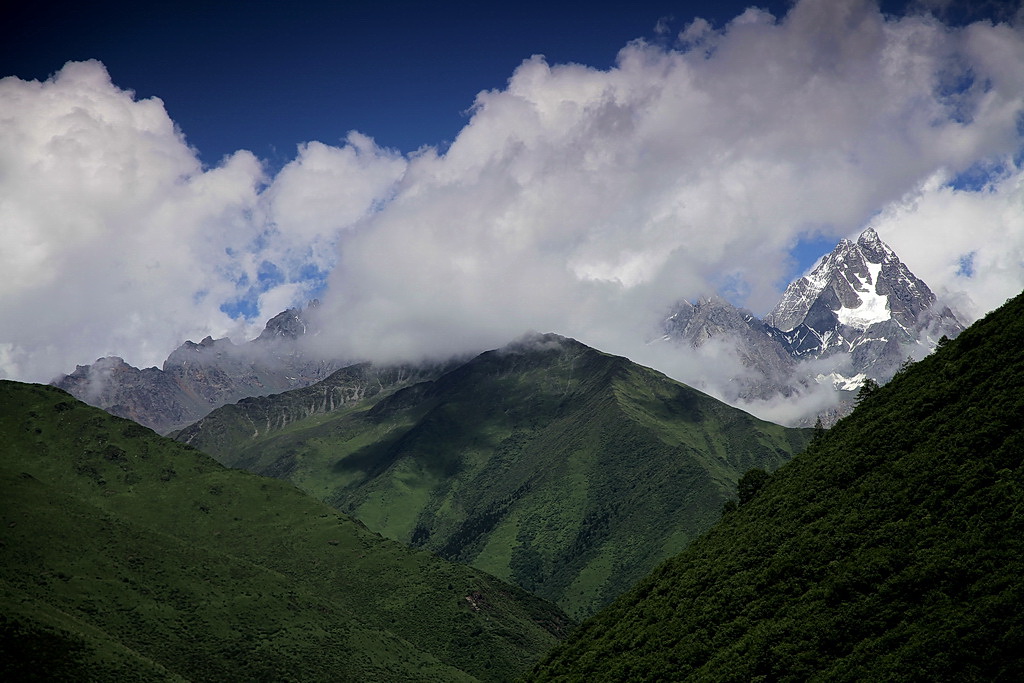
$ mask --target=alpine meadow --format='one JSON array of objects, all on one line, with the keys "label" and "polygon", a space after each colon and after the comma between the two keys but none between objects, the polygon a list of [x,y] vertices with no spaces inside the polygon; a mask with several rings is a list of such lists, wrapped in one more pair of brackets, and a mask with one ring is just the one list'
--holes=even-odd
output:
[{"label": "alpine meadow", "polygon": [[174,437],[215,456],[223,464],[286,479],[386,536],[492,573],[558,604],[573,616],[587,616],[616,597],[662,560],[678,552],[715,520],[744,472],[752,468],[773,470],[806,445],[812,430],[791,429],[761,421],[654,371],[556,335],[536,335],[468,360],[428,381],[400,369],[348,368],[312,387],[224,406]]},{"label": "alpine meadow", "polygon": [[504,680],[522,672],[566,631],[571,622],[556,608],[490,576],[380,538],[358,522],[323,505],[285,483],[223,468],[209,457],[140,426],[79,403],[56,388],[0,382],[0,430],[4,502],[0,575],[3,657],[0,668],[6,680],[447,680]]}]

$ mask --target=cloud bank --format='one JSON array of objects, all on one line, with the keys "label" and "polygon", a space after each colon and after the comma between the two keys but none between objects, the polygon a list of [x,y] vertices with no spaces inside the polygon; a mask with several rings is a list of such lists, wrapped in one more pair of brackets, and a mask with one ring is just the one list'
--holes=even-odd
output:
[{"label": "cloud bank", "polygon": [[[251,321],[264,320],[309,294],[334,265],[336,236],[387,197],[406,162],[375,147],[371,139],[353,132],[340,148],[313,143],[300,146],[297,157],[270,180],[251,153],[240,150],[213,168],[204,168],[157,98],[141,100],[113,85],[102,63],[70,63],[46,82],[27,82],[11,77],[0,80],[0,306],[0,377],[44,381],[105,354],[117,354],[140,366],[159,364],[183,339],[225,335],[252,336]],[[248,306],[251,320],[237,313]]]},{"label": "cloud bank", "polygon": [[[1019,246],[1024,240],[1020,186],[1024,57],[1020,29],[982,24],[954,30],[927,16],[887,19],[870,2],[799,2],[783,20],[752,8],[718,31],[698,18],[681,31],[677,50],[636,42],[621,50],[616,68],[606,71],[530,58],[515,71],[505,89],[480,93],[467,125],[444,156],[429,151],[411,160],[392,203],[342,239],[339,267],[332,272],[328,310],[344,323],[340,339],[361,354],[445,353],[454,347],[496,346],[526,328],[557,330],[611,350],[643,358],[641,325],[678,298],[720,292],[762,313],[777,301],[795,242],[815,235],[846,236],[874,223],[914,270],[941,291],[968,293],[967,312],[975,316],[1024,287]],[[948,182],[984,168],[985,188],[953,190]],[[972,277],[955,274],[963,258],[974,258]]]},{"label": "cloud bank", "polygon": [[872,224],[916,274],[974,318],[1024,289],[1024,34],[1019,23],[950,28],[929,15],[886,18],[872,2],[802,0],[782,19],[753,8],[719,29],[698,18],[685,26],[671,47],[638,41],[625,46],[609,71],[530,57],[512,74],[505,89],[479,93],[466,126],[444,153],[429,147],[407,157],[378,147],[365,134],[351,133],[337,146],[311,141],[273,178],[249,152],[241,151],[205,169],[157,99],[141,100],[115,86],[98,62],[70,63],[46,83],[0,80],[0,269],[0,376],[41,381],[105,354],[119,354],[135,365],[158,364],[183,338],[254,334],[254,325],[319,291],[323,346],[333,354],[383,360],[435,357],[499,346],[529,330],[559,332],[710,388],[723,379],[710,361],[644,343],[671,302],[717,292],[762,314],[776,302],[793,268],[792,249],[802,240],[845,237]]}]

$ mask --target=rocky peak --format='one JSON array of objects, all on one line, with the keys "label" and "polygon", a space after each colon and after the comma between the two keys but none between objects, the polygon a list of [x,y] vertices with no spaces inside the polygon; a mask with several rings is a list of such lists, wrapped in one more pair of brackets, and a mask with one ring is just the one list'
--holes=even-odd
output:
[{"label": "rocky peak", "polygon": [[262,333],[257,337],[256,341],[263,342],[285,339],[293,340],[307,333],[307,322],[302,316],[302,311],[298,308],[290,308],[276,315],[267,322]]},{"label": "rocky peak", "polygon": [[863,254],[865,254],[868,260],[873,263],[884,263],[887,259],[896,258],[895,252],[881,240],[877,233],[874,229],[869,227],[862,232],[857,241],[857,245]]},{"label": "rocky peak", "polygon": [[749,311],[739,308],[718,296],[700,298],[695,304],[682,299],[675,306],[671,314],[663,323],[664,339],[698,349],[713,340],[724,343],[733,349],[744,366],[753,370],[749,378],[736,378],[731,389],[736,394],[735,398],[745,399],[766,398],[779,392],[786,393],[785,383],[794,362],[780,342],[768,333],[765,325]]},{"label": "rocky peak", "polygon": [[753,315],[734,306],[721,297],[701,297],[694,304],[684,300],[677,303],[672,313],[665,322],[665,333],[674,338],[685,340],[697,348],[710,339],[729,333],[745,332],[748,321]]},{"label": "rocky peak", "polygon": [[845,327],[863,331],[875,324],[893,319],[908,329],[916,325],[920,316],[934,305],[935,297],[931,290],[903,264],[892,249],[881,240],[874,229],[868,227],[855,242],[843,239],[808,275],[798,279],[789,286],[775,309],[765,318],[765,322],[787,334],[803,323],[821,332],[826,328]]},{"label": "rocky peak", "polygon": [[170,371],[175,367],[193,364],[208,364],[230,354],[236,349],[236,345],[228,338],[215,339],[208,335],[198,344],[187,340],[171,353],[163,364],[163,371]]},{"label": "rocky peak", "polygon": [[55,379],[54,384],[83,400],[114,414],[129,418],[163,433],[179,428],[202,417],[215,407],[247,397],[264,395],[313,384],[345,364],[341,359],[306,357],[296,342],[308,329],[298,309],[289,309],[271,319],[258,339],[238,345],[226,338],[216,339],[208,335],[198,343],[186,341],[170,354],[161,368],[136,369],[117,357],[100,359],[91,366],[80,366],[72,373]]},{"label": "rocky peak", "polygon": [[[695,303],[680,301],[663,324],[666,339],[688,343],[696,349],[711,340],[733,344],[744,365],[764,380],[735,380],[739,397],[746,399],[784,395],[821,381],[816,377],[834,377],[836,386],[852,391],[865,377],[886,382],[909,356],[918,358],[928,353],[942,334],[954,338],[963,328],[949,309],[938,305],[935,294],[908,268],[872,228],[865,229],[856,240],[842,239],[808,274],[792,282],[775,308],[762,320],[717,298],[704,298]],[[802,361],[815,361],[813,371]]]},{"label": "rocky peak", "polygon": [[963,328],[948,308],[938,306],[935,295],[880,238],[875,230],[867,228],[854,243],[845,239],[807,275],[790,285],[777,306],[765,320],[794,357],[801,359],[832,357],[841,360],[848,358],[853,374],[886,381],[908,356],[919,357],[930,350],[940,335],[956,336]]}]

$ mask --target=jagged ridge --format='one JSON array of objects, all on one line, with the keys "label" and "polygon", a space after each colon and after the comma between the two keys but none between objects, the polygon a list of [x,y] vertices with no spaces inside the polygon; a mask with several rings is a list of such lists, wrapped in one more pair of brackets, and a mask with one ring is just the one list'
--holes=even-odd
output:
[{"label": "jagged ridge", "polygon": [[[662,325],[667,339],[697,348],[713,340],[733,345],[750,375],[736,379],[731,399],[741,401],[764,400],[793,395],[821,381],[834,382],[837,389],[855,390],[867,377],[885,383],[908,357],[916,359],[928,354],[942,336],[954,338],[964,329],[950,309],[938,303],[929,287],[914,275],[872,228],[867,228],[856,241],[842,240],[809,274],[792,282],[774,309],[763,320],[718,298],[700,300],[696,305],[681,301]],[[813,371],[805,361],[816,361]]]},{"label": "jagged ridge", "polygon": [[171,353],[161,368],[138,369],[115,357],[101,358],[91,365],[78,366],[74,372],[56,379],[53,383],[81,400],[121,417],[131,419],[160,433],[165,434],[193,423],[214,409],[247,397],[265,395],[310,385],[325,378],[344,364],[337,359],[317,358],[305,352],[301,343],[311,326],[305,311],[289,308],[268,321],[263,331],[256,339],[238,346],[229,340],[207,337],[198,343],[187,341]]}]

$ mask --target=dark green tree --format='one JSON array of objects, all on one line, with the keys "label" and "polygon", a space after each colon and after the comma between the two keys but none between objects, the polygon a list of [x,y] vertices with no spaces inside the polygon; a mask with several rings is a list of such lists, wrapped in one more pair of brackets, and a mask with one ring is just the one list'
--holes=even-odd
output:
[{"label": "dark green tree", "polygon": [[816,443],[820,441],[823,437],[826,431],[822,420],[820,414],[817,418],[813,428],[814,430],[812,438],[812,443]]},{"label": "dark green tree", "polygon": [[880,388],[878,382],[868,377],[861,386],[856,397],[855,404],[859,405],[872,394]]},{"label": "dark green tree", "polygon": [[900,367],[895,374],[894,377],[898,377],[904,374],[915,362],[912,356],[908,356],[903,362]]},{"label": "dark green tree", "polygon": [[738,494],[739,504],[742,505],[750,501],[767,482],[771,475],[763,469],[757,468],[752,468],[742,475],[738,482]]}]

